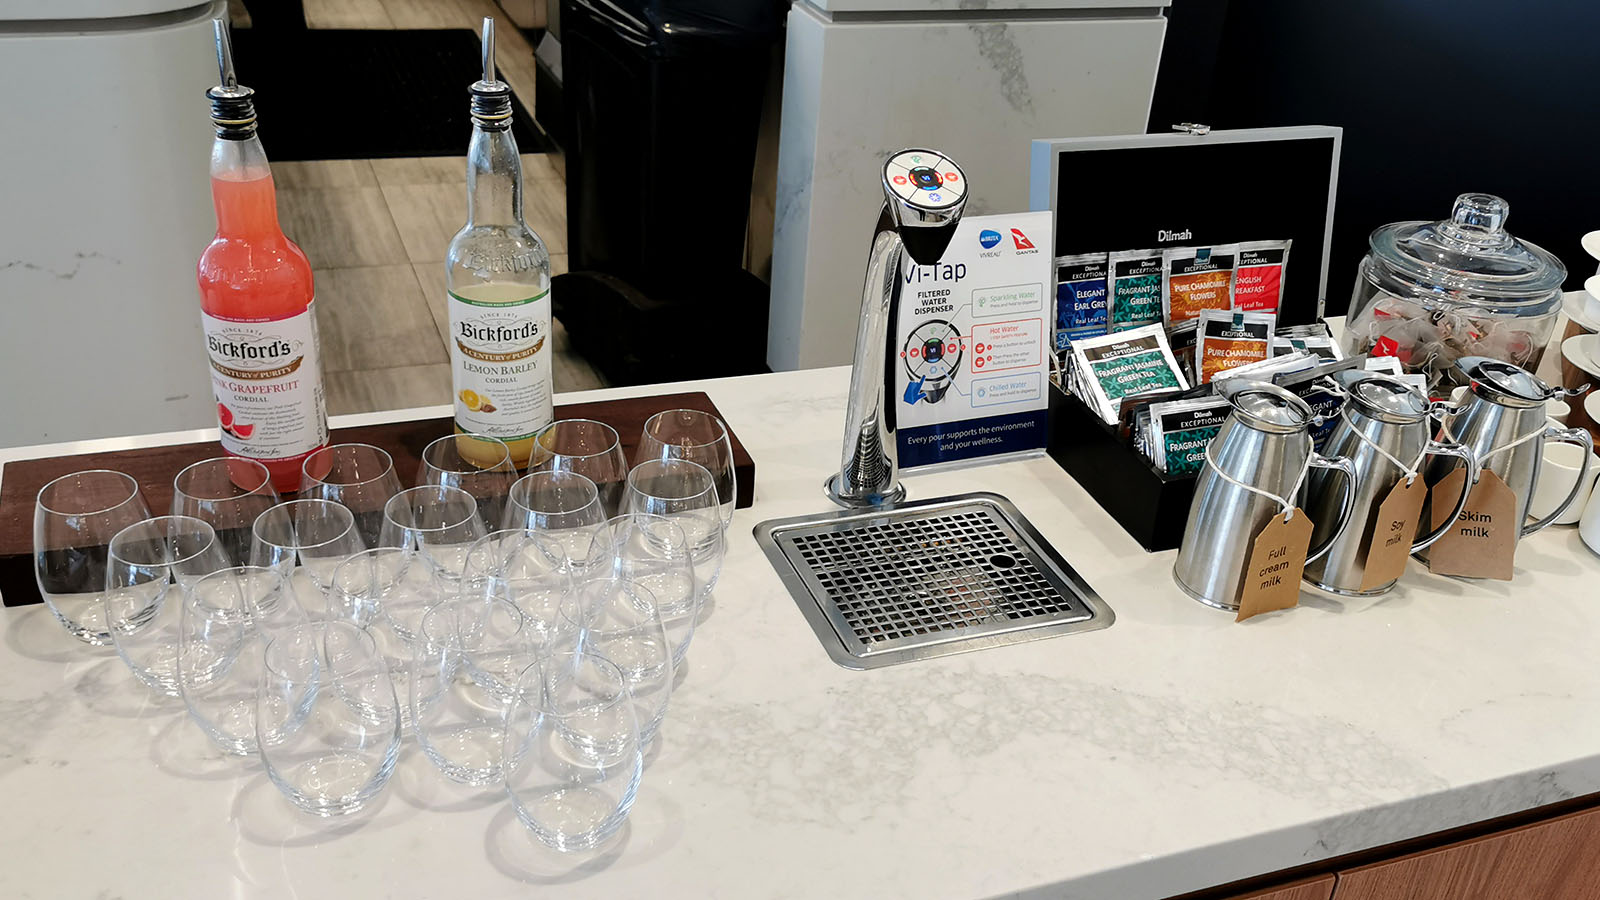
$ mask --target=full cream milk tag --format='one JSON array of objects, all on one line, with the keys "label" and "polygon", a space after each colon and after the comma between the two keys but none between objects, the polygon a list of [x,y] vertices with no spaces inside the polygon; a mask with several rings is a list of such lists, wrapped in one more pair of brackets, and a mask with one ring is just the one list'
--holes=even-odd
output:
[{"label": "full cream milk tag", "polygon": [[1247,565],[1236,621],[1242,621],[1262,613],[1296,607],[1312,529],[1312,522],[1300,509],[1294,508],[1290,519],[1286,522],[1282,513],[1273,515],[1255,539]]},{"label": "full cream milk tag", "polygon": [[[1428,549],[1429,570],[1437,574],[1510,580],[1513,575],[1513,561],[1521,523],[1516,520],[1517,499],[1514,493],[1495,472],[1484,469],[1477,484],[1473,486],[1465,509],[1450,531]],[[1457,468],[1434,486],[1434,494],[1439,497],[1455,497],[1462,488],[1466,473],[1464,468]],[[1435,504],[1432,509],[1433,527],[1437,528],[1447,519],[1451,510],[1442,504]]]},{"label": "full cream milk tag", "polygon": [[1380,505],[1374,520],[1373,532],[1367,548],[1365,567],[1360,587],[1363,592],[1374,590],[1396,580],[1404,573],[1419,522],[1422,505],[1428,493],[1427,486],[1420,476],[1409,482],[1403,478],[1394,486]]}]

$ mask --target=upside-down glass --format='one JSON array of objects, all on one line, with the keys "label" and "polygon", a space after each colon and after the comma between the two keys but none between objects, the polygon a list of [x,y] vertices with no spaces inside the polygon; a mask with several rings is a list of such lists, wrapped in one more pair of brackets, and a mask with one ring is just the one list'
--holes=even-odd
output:
[{"label": "upside-down glass", "polygon": [[286,581],[276,569],[241,565],[212,573],[199,580],[183,600],[178,662],[179,690],[192,720],[225,752],[236,755],[254,755],[257,751],[255,728],[256,694],[261,682],[264,646],[272,636],[308,621],[301,607],[288,596]]},{"label": "upside-down glass", "polygon": [[426,485],[405,490],[395,495],[385,506],[385,520],[380,540],[382,546],[406,549],[419,553],[437,575],[451,582],[459,581],[470,547],[488,531],[479,514],[477,503],[471,494],[459,488],[439,485]]},{"label": "upside-down glass", "polygon": [[411,719],[417,740],[425,755],[442,774],[458,783],[481,786],[500,781],[505,719],[520,673],[535,661],[523,629],[523,619],[517,608],[505,600],[454,599],[432,607],[423,617],[411,669],[410,688]]},{"label": "upside-down glass", "polygon": [[358,625],[370,633],[389,670],[402,704],[400,710],[403,727],[411,728],[409,684],[416,640],[426,611],[455,595],[452,589],[416,552],[394,548],[375,548],[355,555],[334,571],[328,593],[329,618]]},{"label": "upside-down glass", "polygon": [[581,559],[586,553],[595,528],[607,519],[595,483],[584,475],[565,471],[536,471],[525,476],[513,485],[502,528],[519,528],[543,533],[557,539],[571,559]]},{"label": "upside-down glass", "polygon": [[616,666],[596,655],[582,652],[561,652],[545,657],[524,672],[508,714],[503,762],[504,783],[517,817],[538,840],[555,849],[569,851],[595,847],[614,835],[627,818],[637,792],[642,769],[642,757],[636,718],[625,680]]},{"label": "upside-down glass", "polygon": [[106,583],[106,563],[110,540],[125,527],[150,518],[150,512],[135,480],[124,473],[107,470],[80,471],[54,479],[41,489],[35,503],[33,542],[36,581],[41,595],[56,620],[79,641],[98,646],[112,643],[106,626],[103,599]]},{"label": "upside-down glass", "polygon": [[346,621],[303,624],[278,634],[266,645],[256,718],[258,751],[271,781],[296,807],[321,817],[357,812],[381,792],[392,774],[399,747],[401,732],[399,705],[388,671],[369,634]]},{"label": "upside-down glass", "polygon": [[238,457],[218,457],[194,463],[182,469],[174,479],[171,514],[196,517],[210,523],[231,566],[245,565],[251,561],[253,524],[261,514],[280,502],[266,466],[255,460]]},{"label": "upside-down glass", "polygon": [[693,636],[705,594],[698,586],[695,566],[682,530],[674,521],[658,516],[636,513],[613,518],[598,529],[584,568],[587,578],[611,577],[632,581],[645,587],[655,599],[665,628],[672,644],[674,666],[681,665]]},{"label": "upside-down glass", "polygon": [[596,485],[606,516],[616,516],[621,502],[628,466],[618,433],[610,426],[602,422],[586,419],[556,420],[537,434],[532,458],[535,468],[542,470],[575,472],[588,478]]},{"label": "upside-down glass", "polygon": [[119,655],[142,683],[166,695],[179,696],[178,664],[183,598],[205,576],[229,566],[210,524],[192,517],[166,516],[144,520],[124,528],[111,541],[108,552],[104,601],[105,621]]},{"label": "upside-down glass", "polygon": [[694,559],[696,576],[702,594],[709,594],[718,580],[723,562],[725,533],[718,509],[714,480],[710,472],[698,464],[687,460],[646,460],[629,473],[624,504],[624,511],[662,516],[678,524],[683,530]]},{"label": "upside-down glass", "polygon": [[[291,592],[311,616],[321,616],[326,608],[325,594],[332,574],[339,564],[364,549],[352,512],[340,503],[324,500],[296,500],[280,504],[259,516],[253,526],[252,565],[273,567],[285,576]],[[311,592],[301,592],[295,583],[298,576],[311,581]]]},{"label": "upside-down glass", "polygon": [[[479,434],[450,434],[434,440],[425,447],[421,457],[417,479],[418,486],[437,485],[462,489],[474,497],[485,531],[500,526],[506,505],[506,499],[517,476],[509,447],[501,439]],[[484,466],[462,455],[461,442],[470,442],[473,457],[493,463]]]},{"label": "upside-down glass", "polygon": [[623,579],[600,578],[585,583],[569,595],[562,605],[562,617],[579,635],[579,649],[598,654],[618,667],[633,698],[642,744],[649,746],[666,715],[674,677],[673,651],[654,598],[643,586]]},{"label": "upside-down glass", "polygon": [[700,464],[713,475],[720,504],[722,522],[725,528],[730,523],[737,499],[737,490],[731,440],[725,425],[717,416],[700,410],[674,409],[658,413],[645,422],[634,456],[634,465],[653,459],[684,459]]},{"label": "upside-down glass", "polygon": [[382,526],[384,505],[403,488],[390,455],[379,447],[360,443],[346,443],[327,446],[310,454],[303,463],[299,499],[318,499],[336,501],[351,510],[364,545],[368,547],[377,546]]},{"label": "upside-down glass", "polygon": [[548,652],[556,648],[571,649],[567,642],[575,642],[577,636],[563,629],[559,613],[562,599],[572,589],[574,577],[563,548],[549,535],[508,528],[488,535],[473,545],[464,568],[462,597],[483,599],[496,598],[511,602],[523,615],[525,636],[535,651]]}]

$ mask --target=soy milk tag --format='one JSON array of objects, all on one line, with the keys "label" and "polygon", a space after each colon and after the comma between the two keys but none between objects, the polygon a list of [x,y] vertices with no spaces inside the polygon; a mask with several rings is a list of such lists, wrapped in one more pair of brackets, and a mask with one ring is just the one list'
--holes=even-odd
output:
[{"label": "soy milk tag", "polygon": [[[1514,493],[1495,472],[1484,468],[1477,484],[1472,487],[1469,499],[1461,516],[1447,533],[1428,549],[1429,571],[1436,574],[1508,580],[1512,578],[1515,549],[1521,525],[1516,516],[1517,499]],[[1435,496],[1456,497],[1462,489],[1466,473],[1465,468],[1457,468],[1434,486]],[[1438,528],[1452,511],[1441,503],[1432,507],[1433,527]]]},{"label": "soy milk tag", "polygon": [[1312,530],[1311,520],[1298,508],[1294,508],[1290,519],[1286,522],[1282,513],[1274,514],[1255,539],[1247,565],[1236,621],[1242,621],[1262,613],[1295,607],[1297,603]]},{"label": "soy milk tag", "polygon": [[1373,532],[1367,547],[1365,567],[1360,587],[1363,592],[1373,590],[1396,580],[1404,573],[1420,517],[1422,505],[1428,493],[1424,480],[1419,476],[1409,483],[1403,478],[1394,486],[1380,505],[1374,519]]}]

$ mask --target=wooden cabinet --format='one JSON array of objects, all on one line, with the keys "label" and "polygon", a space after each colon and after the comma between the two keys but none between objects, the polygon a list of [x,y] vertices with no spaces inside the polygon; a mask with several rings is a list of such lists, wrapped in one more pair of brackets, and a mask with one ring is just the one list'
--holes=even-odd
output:
[{"label": "wooden cabinet", "polygon": [[[1589,810],[1384,862],[1338,872],[1332,900],[1595,900],[1600,897],[1600,810]],[[1282,897],[1300,900],[1299,895],[1286,894]],[[1277,893],[1256,896],[1279,898]]]},{"label": "wooden cabinet", "polygon": [[1319,877],[1264,891],[1238,895],[1229,900],[1329,900],[1333,895],[1335,887],[1335,878],[1332,874]]}]

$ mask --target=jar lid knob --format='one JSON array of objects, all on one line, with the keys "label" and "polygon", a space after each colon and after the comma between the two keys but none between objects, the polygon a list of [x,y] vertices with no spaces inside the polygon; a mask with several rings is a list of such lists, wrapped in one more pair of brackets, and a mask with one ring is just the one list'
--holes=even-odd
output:
[{"label": "jar lid knob", "polygon": [[1509,242],[1509,237],[1504,230],[1505,221],[1509,215],[1509,204],[1498,196],[1482,193],[1467,193],[1458,196],[1453,206],[1451,220],[1447,229],[1455,237],[1479,244],[1501,244]]}]

